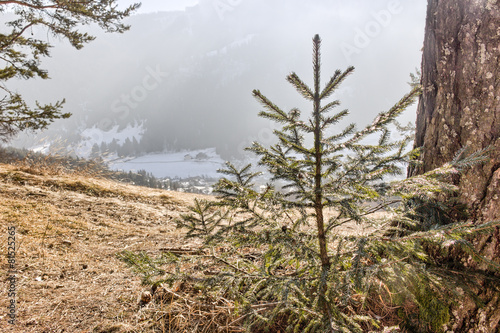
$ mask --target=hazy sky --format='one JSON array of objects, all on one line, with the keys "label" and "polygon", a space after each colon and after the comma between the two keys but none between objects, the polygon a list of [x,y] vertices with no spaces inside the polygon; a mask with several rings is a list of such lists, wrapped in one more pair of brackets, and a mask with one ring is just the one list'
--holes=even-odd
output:
[{"label": "hazy sky", "polygon": [[142,5],[138,13],[144,13],[160,11],[179,10],[183,10],[186,6],[191,6],[198,3],[198,0],[145,0],[141,1],[135,0],[118,0],[118,3],[124,6],[134,3],[138,2],[142,2]]},{"label": "hazy sky", "polygon": [[[151,151],[216,147],[230,155],[237,148],[249,146],[253,140],[271,136],[272,125],[257,116],[260,106],[251,96],[252,89],[259,89],[285,110],[299,106],[306,114],[310,106],[299,97],[284,78],[293,70],[308,83],[311,78],[311,39],[317,32],[323,39],[323,82],[338,68],[356,67],[356,73],[345,82],[335,97],[342,101],[342,108],[350,108],[352,117],[348,121],[364,126],[379,112],[388,109],[408,91],[409,73],[420,67],[427,0],[224,0],[145,0],[138,14],[126,21],[133,28],[124,34],[105,34],[94,28],[96,40],[77,52],[64,41],[56,41],[50,57],[43,59],[44,68],[48,69],[51,79],[43,82],[32,80],[19,82],[18,88],[29,99],[47,103],[66,98],[65,110],[74,114],[70,119],[58,122],[39,135],[65,136],[70,132],[72,141],[79,140],[79,131],[96,126],[105,131],[115,123],[124,128],[130,124],[147,122],[143,138],[145,150]],[[402,116],[403,123],[415,120],[415,106]],[[122,9],[138,0],[118,0]],[[196,5],[192,10],[181,11]]]}]

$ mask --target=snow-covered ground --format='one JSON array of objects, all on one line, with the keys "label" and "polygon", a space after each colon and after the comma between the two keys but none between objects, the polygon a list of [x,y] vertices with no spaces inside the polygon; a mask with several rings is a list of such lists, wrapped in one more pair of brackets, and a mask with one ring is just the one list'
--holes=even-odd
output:
[{"label": "snow-covered ground", "polygon": [[81,136],[82,138],[79,144],[74,150],[75,154],[80,157],[85,158],[89,158],[93,144],[101,145],[103,142],[109,144],[115,139],[118,145],[123,145],[127,139],[132,140],[135,138],[138,141],[140,141],[144,132],[144,123],[140,122],[140,123],[129,124],[126,128],[119,130],[119,126],[117,124],[107,131],[104,131],[96,126],[90,128],[86,128],[81,131]]},{"label": "snow-covered ground", "polygon": [[126,172],[144,170],[151,173],[158,178],[186,178],[199,176],[203,176],[211,178],[218,178],[221,176],[216,170],[223,168],[225,161],[221,159],[214,148],[190,151],[150,154],[138,157],[133,157],[109,161],[109,165],[111,169],[124,171]]},{"label": "snow-covered ground", "polygon": [[[185,178],[196,177],[219,178],[222,176],[216,171],[224,167],[225,162],[217,153],[215,148],[209,148],[205,149],[195,150],[180,152],[173,152],[153,153],[144,155],[137,157],[130,157],[120,158],[114,153],[103,156],[111,170],[118,170],[126,172],[144,170],[158,178]],[[78,144],[67,146],[69,152],[81,158],[90,158],[92,148],[96,143],[99,147],[102,143],[110,144],[114,139],[118,145],[123,145],[127,139],[140,141],[144,132],[144,122],[136,122],[122,129],[116,125],[106,131],[104,131],[95,126],[88,128],[82,128],[80,133],[81,139]],[[53,142],[47,141],[30,148],[30,150],[50,155]]]}]

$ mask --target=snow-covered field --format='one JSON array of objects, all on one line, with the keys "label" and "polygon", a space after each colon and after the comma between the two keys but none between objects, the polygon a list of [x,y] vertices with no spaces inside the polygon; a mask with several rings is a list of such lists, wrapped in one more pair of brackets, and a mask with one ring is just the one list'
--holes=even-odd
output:
[{"label": "snow-covered field", "polygon": [[118,145],[123,145],[127,139],[131,140],[135,139],[140,142],[144,132],[144,123],[142,122],[137,123],[130,124],[125,128],[120,130],[118,124],[106,131],[101,130],[96,126],[89,128],[82,129],[80,134],[82,139],[79,144],[74,150],[74,152],[78,157],[87,158],[91,155],[92,146],[96,144],[100,146],[103,142],[109,145],[114,139]]},{"label": "snow-covered field", "polygon": [[[152,153],[137,157],[132,157],[118,158],[115,152],[103,157],[107,162],[110,169],[124,172],[144,170],[158,178],[184,178],[204,176],[210,178],[220,178],[217,170],[223,167],[225,162],[217,153],[215,148],[209,148],[205,149],[180,152],[174,152]],[[95,144],[99,146],[103,143],[110,144],[114,139],[118,145],[123,145],[127,139],[140,141],[144,132],[144,122],[135,122],[120,130],[117,124],[105,132],[96,126],[81,129],[81,141],[75,146],[71,147],[72,152],[77,156],[83,158],[89,158],[91,153],[92,148]],[[45,143],[32,148],[32,150],[44,153],[49,153],[50,143]]]},{"label": "snow-covered field", "polygon": [[223,167],[225,162],[216,152],[215,148],[182,152],[170,152],[144,155],[144,156],[119,159],[110,161],[109,165],[111,169],[124,171],[126,172],[144,170],[151,173],[158,178],[186,178],[200,176],[205,176],[211,178],[217,178],[221,176],[216,171]]}]

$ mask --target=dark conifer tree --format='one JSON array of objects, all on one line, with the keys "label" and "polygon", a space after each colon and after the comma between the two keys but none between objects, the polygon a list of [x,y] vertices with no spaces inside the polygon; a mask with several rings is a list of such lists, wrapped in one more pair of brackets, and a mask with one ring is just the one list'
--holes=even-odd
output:
[{"label": "dark conifer tree", "polygon": [[131,140],[127,137],[122,147],[122,151],[125,156],[131,156],[133,153],[133,144]]},{"label": "dark conifer tree", "polygon": [[132,154],[136,156],[140,154],[141,152],[141,148],[139,143],[135,137],[133,137],[132,144]]},{"label": "dark conifer tree", "polygon": [[100,146],[100,150],[101,154],[103,154],[107,153],[109,149],[107,144],[105,144],[107,143],[103,141]]},{"label": "dark conifer tree", "polygon": [[90,157],[91,159],[95,159],[99,157],[100,155],[100,151],[99,144],[98,146],[96,142],[92,147],[91,150]]},{"label": "dark conifer tree", "polygon": [[118,146],[118,141],[114,138],[110,143],[108,146],[109,152],[114,153],[118,153],[119,145]]}]

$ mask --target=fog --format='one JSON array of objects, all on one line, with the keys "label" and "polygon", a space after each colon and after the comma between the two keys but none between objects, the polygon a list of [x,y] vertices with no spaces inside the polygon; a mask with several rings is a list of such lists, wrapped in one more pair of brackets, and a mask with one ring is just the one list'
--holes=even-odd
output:
[{"label": "fog", "polygon": [[[118,126],[120,130],[130,126],[140,128],[134,154],[168,150],[173,151],[214,147],[223,158],[228,159],[241,156],[242,149],[254,140],[269,142],[273,125],[257,116],[262,107],[251,96],[252,89],[257,89],[285,110],[298,106],[307,115],[311,108],[284,78],[293,70],[309,85],[312,80],[312,38],[316,33],[322,37],[322,81],[326,82],[336,69],[344,69],[351,65],[356,67],[355,73],[347,79],[334,98],[342,101],[341,109],[347,108],[352,112],[349,121],[364,125],[378,113],[388,109],[409,91],[409,74],[420,68],[426,5],[426,0],[360,0],[354,1],[248,0],[146,1],[142,9],[126,21],[133,28],[124,34],[104,34],[94,27],[88,29],[98,38],[78,52],[62,41],[51,40],[55,46],[49,58],[43,60],[43,66],[48,69],[51,80],[33,80],[14,83],[19,92],[29,99],[47,103],[66,98],[65,111],[74,114],[70,119],[55,122],[48,130],[36,135],[21,135],[14,144],[31,147],[41,140],[65,140],[67,146],[77,146],[82,139],[81,133],[87,128],[99,128],[103,134]],[[415,108],[411,108],[401,119],[403,123],[415,121]],[[98,134],[95,139],[97,146],[103,142]],[[122,6],[132,2],[121,0]]]}]

